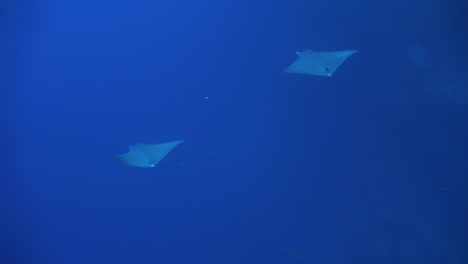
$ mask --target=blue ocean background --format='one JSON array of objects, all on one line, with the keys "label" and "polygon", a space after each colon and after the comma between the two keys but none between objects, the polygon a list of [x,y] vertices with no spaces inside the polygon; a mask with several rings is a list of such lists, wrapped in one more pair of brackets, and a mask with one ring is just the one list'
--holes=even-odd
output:
[{"label": "blue ocean background", "polygon": [[[329,0],[253,1],[84,0],[0,1],[0,86],[1,161],[0,180],[0,263],[52,264],[79,263],[218,263],[301,263],[354,264],[428,263],[468,264],[468,121],[468,67],[467,0],[364,1]],[[355,49],[360,51],[346,60],[332,77],[282,73],[297,57],[295,52],[306,49],[328,51]],[[113,156],[127,152],[130,145],[157,143],[185,139],[154,168],[136,168],[119,163]]]}]

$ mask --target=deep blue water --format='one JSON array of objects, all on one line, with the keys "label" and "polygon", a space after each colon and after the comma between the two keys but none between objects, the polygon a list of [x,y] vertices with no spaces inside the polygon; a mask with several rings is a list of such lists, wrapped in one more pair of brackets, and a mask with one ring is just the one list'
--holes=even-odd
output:
[{"label": "deep blue water", "polygon": [[[254,1],[120,0],[46,0],[42,1],[0,1],[1,98],[0,254],[0,263],[158,263],[327,263],[378,264],[397,263],[468,263],[468,126],[467,3],[463,0],[363,1],[329,0]],[[282,73],[283,69],[296,59],[296,51],[306,49],[326,51],[359,49],[330,77]],[[135,168],[119,163],[112,155],[126,153],[128,146],[142,142],[152,144],[180,139],[186,139],[154,168]]]}]

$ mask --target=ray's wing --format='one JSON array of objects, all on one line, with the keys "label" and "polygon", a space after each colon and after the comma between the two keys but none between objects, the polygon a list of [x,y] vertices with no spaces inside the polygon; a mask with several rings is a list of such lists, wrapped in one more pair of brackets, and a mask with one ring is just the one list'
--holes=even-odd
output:
[{"label": "ray's wing", "polygon": [[147,145],[140,143],[136,145],[129,147],[129,151],[124,154],[116,156],[121,162],[130,166],[141,167],[153,167],[171,151],[175,147],[179,144],[183,142],[183,140],[178,140],[176,141],[168,142],[159,144]]},{"label": "ray's wing", "polygon": [[330,52],[319,52],[310,50],[306,50],[302,52],[296,52],[299,58],[287,68],[285,70],[286,73],[298,73],[315,75],[322,76],[332,76],[339,66],[350,56],[357,52],[357,50],[338,51]]},{"label": "ray's wing", "polygon": [[153,165],[152,167],[158,163],[161,160],[174,148],[178,145],[184,141],[182,140],[179,140],[175,141],[158,144],[150,145],[146,146],[147,151],[149,160],[151,161]]}]

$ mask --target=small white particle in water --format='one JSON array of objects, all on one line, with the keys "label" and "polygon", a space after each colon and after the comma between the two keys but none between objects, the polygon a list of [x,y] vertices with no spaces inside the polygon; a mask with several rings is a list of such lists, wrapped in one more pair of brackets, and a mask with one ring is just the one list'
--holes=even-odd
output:
[{"label": "small white particle in water", "polygon": [[205,96],[205,100],[209,99],[208,98],[208,96]]}]

